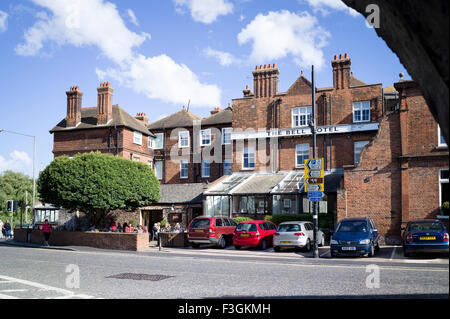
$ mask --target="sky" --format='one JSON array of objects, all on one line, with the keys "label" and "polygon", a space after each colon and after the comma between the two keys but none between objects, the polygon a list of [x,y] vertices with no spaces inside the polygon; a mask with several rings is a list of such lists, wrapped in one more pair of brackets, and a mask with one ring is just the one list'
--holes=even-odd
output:
[{"label": "sky", "polygon": [[[332,87],[332,74],[331,61],[336,54],[348,53],[352,61],[352,71],[357,78],[367,83],[381,83],[386,87],[399,80],[399,73],[403,71],[406,80],[410,77],[396,56],[367,24],[363,16],[346,6],[338,0],[70,0],[0,0],[0,129],[36,136],[36,177],[53,159],[52,148],[53,136],[48,132],[66,116],[66,92],[72,86],[78,86],[83,93],[83,107],[95,107],[97,102],[97,88],[101,82],[109,81],[114,89],[113,104],[118,104],[133,116],[140,112],[146,113],[151,123],[188,105],[195,114],[206,118],[214,107],[225,108],[235,98],[242,97],[242,91],[247,84],[253,89],[252,72],[256,65],[277,64],[280,71],[279,91],[284,92],[293,84],[303,70],[306,77],[311,78],[311,64],[315,69],[316,87]],[[0,131],[0,174],[8,169],[32,176],[33,154],[33,138]]]}]

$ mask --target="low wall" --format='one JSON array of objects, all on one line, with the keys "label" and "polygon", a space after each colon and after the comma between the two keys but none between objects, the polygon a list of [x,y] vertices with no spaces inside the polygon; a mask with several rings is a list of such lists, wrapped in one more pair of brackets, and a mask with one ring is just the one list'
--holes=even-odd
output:
[{"label": "low wall", "polygon": [[[60,231],[52,231],[49,242],[50,245],[61,246],[85,246],[104,249],[125,250],[140,251],[149,247],[149,233],[124,233],[102,232],[82,232]],[[27,229],[22,229],[16,228],[14,231],[14,239],[19,242],[27,242]],[[40,230],[31,230],[31,243],[38,244],[44,244],[44,236],[40,232]]]}]

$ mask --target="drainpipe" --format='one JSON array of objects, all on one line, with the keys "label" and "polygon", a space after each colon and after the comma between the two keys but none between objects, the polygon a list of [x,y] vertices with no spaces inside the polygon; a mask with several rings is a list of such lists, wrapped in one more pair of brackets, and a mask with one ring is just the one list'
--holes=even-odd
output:
[{"label": "drainpipe", "polygon": [[[329,98],[329,105],[330,123],[330,127],[332,124],[332,96],[330,93]],[[330,170],[331,170],[333,166],[332,162],[333,158],[332,149],[332,136],[330,133]]]},{"label": "drainpipe", "polygon": [[[327,170],[327,153],[326,140],[326,136],[324,133],[323,138],[323,148],[324,162],[325,166],[324,169]],[[326,123],[326,94],[324,93],[322,94],[323,102],[323,124],[325,127]]]}]

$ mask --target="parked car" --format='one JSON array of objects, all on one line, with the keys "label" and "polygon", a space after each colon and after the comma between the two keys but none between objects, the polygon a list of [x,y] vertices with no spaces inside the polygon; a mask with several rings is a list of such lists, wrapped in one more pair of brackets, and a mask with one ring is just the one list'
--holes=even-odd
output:
[{"label": "parked car", "polygon": [[[274,235],[273,240],[273,246],[275,251],[277,252],[281,250],[281,248],[302,248],[309,252],[312,248],[312,244],[314,243],[314,227],[313,223],[305,221],[292,221],[288,222],[284,222],[279,225]],[[324,245],[325,236],[324,236],[323,232],[319,230],[318,235],[318,245]]]},{"label": "parked car", "polygon": [[332,236],[330,243],[330,248],[331,256],[334,257],[341,255],[359,255],[361,256],[366,255],[370,257],[374,256],[375,252],[379,250],[379,237],[376,223],[369,217],[362,217],[360,218],[345,218],[340,221],[335,232],[331,231]]},{"label": "parked car", "polygon": [[233,219],[226,217],[198,217],[192,220],[188,227],[187,236],[188,241],[192,246],[194,248],[199,248],[200,244],[212,244],[216,245],[220,248],[225,248],[232,240],[233,234],[237,224]]},{"label": "parked car", "polygon": [[273,222],[267,221],[261,220],[263,221],[247,221],[239,223],[235,230],[233,237],[233,244],[235,249],[239,249],[243,246],[257,246],[264,250],[270,245],[272,244],[272,239],[274,234],[276,230],[276,226]]},{"label": "parked car", "polygon": [[438,220],[426,219],[428,220],[418,220],[410,221],[405,228],[401,228],[404,230],[402,243],[403,247],[404,256],[408,258],[411,254],[420,252],[427,253],[444,253],[449,254],[449,235],[443,223]]}]

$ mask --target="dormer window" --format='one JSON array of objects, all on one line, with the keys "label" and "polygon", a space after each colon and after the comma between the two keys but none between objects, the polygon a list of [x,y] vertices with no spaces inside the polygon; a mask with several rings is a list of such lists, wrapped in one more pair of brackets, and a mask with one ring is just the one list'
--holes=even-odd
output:
[{"label": "dormer window", "polygon": [[353,121],[354,123],[363,122],[370,122],[370,101],[362,101],[358,102],[354,102],[353,105]]},{"label": "dormer window", "polygon": [[308,126],[311,119],[312,110],[312,106],[306,106],[304,107],[297,107],[292,109],[292,127],[299,127]]}]

